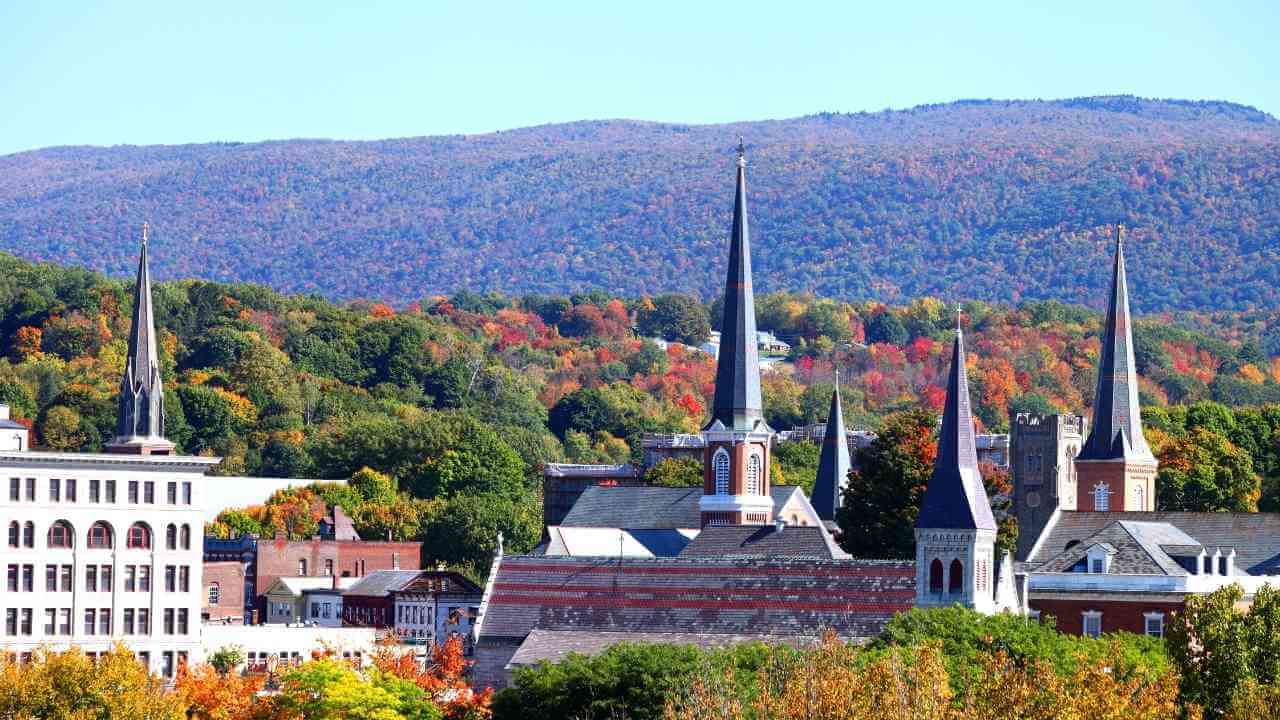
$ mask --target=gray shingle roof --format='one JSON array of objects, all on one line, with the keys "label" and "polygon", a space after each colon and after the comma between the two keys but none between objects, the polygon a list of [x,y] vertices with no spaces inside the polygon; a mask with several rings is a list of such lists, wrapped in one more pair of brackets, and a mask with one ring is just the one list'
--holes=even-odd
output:
[{"label": "gray shingle roof", "polygon": [[847,477],[851,468],[851,464],[839,393],[839,378],[837,373],[835,387],[833,391],[827,420],[811,502],[821,519],[828,521],[833,521],[842,503],[842,495],[847,483]]},{"label": "gray shingle roof", "polygon": [[[1131,542],[1141,545],[1144,553],[1163,557],[1179,569],[1175,571],[1167,564],[1154,558],[1151,562],[1176,574],[1184,572],[1161,545],[1201,546],[1210,541],[1209,553],[1220,547],[1225,555],[1231,548],[1236,551],[1235,566],[1249,575],[1280,575],[1280,513],[1205,513],[1156,511],[1152,512],[1060,512],[1057,520],[1049,525],[1035,552],[1027,561],[1034,570],[1049,571],[1046,562],[1056,566],[1068,543],[1077,542],[1081,554],[1108,526],[1116,525],[1124,535],[1138,534]],[[1174,531],[1142,527],[1151,524],[1169,525]],[[1124,539],[1114,529],[1102,537]],[[1117,542],[1106,540],[1116,546],[1121,556],[1125,551]]]},{"label": "gray shingle roof", "polygon": [[789,526],[780,531],[773,525],[761,526],[710,526],[703,529],[680,553],[680,557],[737,558],[790,558],[849,559],[850,555],[838,547],[825,528],[818,526]]},{"label": "gray shingle roof", "polygon": [[772,636],[816,636],[829,627],[844,637],[871,637],[879,633],[892,616],[913,607],[915,596],[915,567],[913,561],[821,560],[743,560],[672,558],[559,558],[532,556],[504,556],[500,561],[487,598],[487,610],[479,631],[480,641],[522,639],[535,629],[607,632],[661,632]]},{"label": "gray shingle roof", "polygon": [[376,597],[385,596],[392,591],[401,590],[420,575],[421,570],[377,570],[365,576],[345,591],[344,595]]},{"label": "gray shingle roof", "polygon": [[605,632],[573,630],[554,631],[535,629],[529,634],[510,661],[511,666],[526,666],[545,661],[556,662],[571,653],[589,656],[599,654],[612,645],[623,642],[633,643],[690,645],[705,648],[723,647],[750,641],[763,641],[771,644],[804,645],[812,643],[812,639],[795,637],[693,633],[633,632]]},{"label": "gray shingle roof", "polygon": [[[592,486],[585,490],[561,523],[561,527],[613,527],[635,529],[654,529],[699,528],[701,524],[699,502],[703,494],[702,487],[678,488],[639,486]],[[781,509],[799,489],[793,486],[772,486],[771,491],[775,510]]]}]

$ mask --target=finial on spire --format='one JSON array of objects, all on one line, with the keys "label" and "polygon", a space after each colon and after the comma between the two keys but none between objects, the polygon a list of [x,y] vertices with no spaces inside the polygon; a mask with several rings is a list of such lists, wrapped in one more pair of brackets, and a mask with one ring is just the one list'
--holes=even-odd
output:
[{"label": "finial on spire", "polygon": [[142,228],[142,242],[144,246],[148,244],[149,228],[149,223],[145,221]]},{"label": "finial on spire", "polygon": [[961,326],[962,304],[959,302],[957,302],[956,307],[956,329],[957,333],[961,332]]},{"label": "finial on spire", "polygon": [[738,159],[738,163],[740,167],[745,167],[745,146],[743,138],[740,134],[739,136],[739,141],[737,149]]},{"label": "finial on spire", "polygon": [[1122,246],[1125,227],[1123,223],[1118,223],[1116,227],[1116,240],[1117,246]]}]

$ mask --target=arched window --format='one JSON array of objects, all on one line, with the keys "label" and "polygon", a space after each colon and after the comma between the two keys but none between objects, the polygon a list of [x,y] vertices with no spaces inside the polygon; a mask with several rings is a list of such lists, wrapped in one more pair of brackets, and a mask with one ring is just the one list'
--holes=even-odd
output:
[{"label": "arched window", "polygon": [[715,482],[715,490],[717,495],[728,495],[730,491],[730,460],[728,452],[723,448],[718,448],[713,456],[713,470]]},{"label": "arched window", "polygon": [[174,550],[177,546],[177,527],[173,523],[166,526],[166,550]]},{"label": "arched window", "polygon": [[1093,490],[1095,511],[1104,512],[1109,510],[1109,497],[1111,492],[1108,484],[1100,482],[1094,486]]},{"label": "arched window", "polygon": [[939,559],[934,559],[930,565],[929,586],[930,592],[941,593],[943,589],[943,565]]},{"label": "arched window", "polygon": [[957,593],[961,592],[963,584],[963,569],[962,564],[958,559],[954,559],[950,566],[950,575],[948,585],[948,589],[949,593]]},{"label": "arched window", "polygon": [[23,527],[23,546],[27,548],[34,548],[34,535],[35,537],[34,523],[28,520]]},{"label": "arched window", "polygon": [[746,494],[753,495],[759,495],[761,492],[761,459],[759,454],[753,453],[748,457],[746,477]]},{"label": "arched window", "polygon": [[19,547],[20,527],[18,522],[14,521],[9,524],[8,533],[8,543],[9,547],[15,548]]},{"label": "arched window", "polygon": [[99,520],[90,527],[88,535],[88,547],[92,549],[108,549],[113,547],[113,534],[109,525]]},{"label": "arched window", "polygon": [[184,550],[189,550],[191,543],[191,530],[190,525],[186,524],[181,526],[180,535],[180,547]]},{"label": "arched window", "polygon": [[47,539],[47,548],[71,548],[73,545],[73,533],[71,527],[64,521],[59,520],[53,523],[48,530]]},{"label": "arched window", "polygon": [[218,605],[220,598],[220,586],[218,582],[211,582],[208,588],[208,605]]},{"label": "arched window", "polygon": [[151,532],[147,526],[142,523],[135,523],[128,530],[126,541],[126,547],[132,549],[150,549],[152,544]]}]

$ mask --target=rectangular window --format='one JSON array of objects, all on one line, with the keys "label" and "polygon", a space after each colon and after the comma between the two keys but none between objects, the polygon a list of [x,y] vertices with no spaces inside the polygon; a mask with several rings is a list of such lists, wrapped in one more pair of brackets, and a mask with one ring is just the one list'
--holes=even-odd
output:
[{"label": "rectangular window", "polygon": [[97,592],[97,567],[89,564],[85,569],[85,591],[90,592]]},{"label": "rectangular window", "polygon": [[298,564],[298,576],[307,576],[307,563],[306,559],[299,559]]},{"label": "rectangular window", "polygon": [[96,611],[95,609],[86,609],[84,612],[84,634],[88,635],[92,635],[96,633],[97,622]]},{"label": "rectangular window", "polygon": [[1083,636],[1096,638],[1100,636],[1102,631],[1102,613],[1094,611],[1087,611],[1082,614],[1083,620]]},{"label": "rectangular window", "polygon": [[24,592],[34,592],[34,566],[29,564],[23,566],[22,577],[22,587]]},{"label": "rectangular window", "polygon": [[16,608],[7,608],[6,613],[5,634],[9,636],[13,636],[17,634],[18,622],[18,614]]},{"label": "rectangular window", "polygon": [[56,613],[54,609],[47,609],[44,611],[45,617],[44,635],[48,636],[52,636],[55,634],[56,624]]},{"label": "rectangular window", "polygon": [[36,494],[36,482],[35,478],[27,478],[25,481],[25,499],[30,502],[34,502]]},{"label": "rectangular window", "polygon": [[1148,613],[1144,615],[1144,630],[1146,635],[1156,637],[1163,637],[1163,613]]},{"label": "rectangular window", "polygon": [[129,481],[128,486],[128,504],[137,504],[139,497],[139,485],[138,481]]},{"label": "rectangular window", "polygon": [[126,565],[125,569],[124,592],[133,592],[136,588],[136,566],[132,565]]},{"label": "rectangular window", "polygon": [[73,503],[77,501],[77,479],[66,479],[66,501]]},{"label": "rectangular window", "polygon": [[100,488],[101,482],[98,480],[89,480],[89,503],[100,503]]},{"label": "rectangular window", "polygon": [[122,633],[125,635],[134,635],[134,609],[125,609],[123,612],[123,622]]},{"label": "rectangular window", "polygon": [[183,504],[187,505],[191,505],[193,501],[192,498],[192,482],[183,482]]},{"label": "rectangular window", "polygon": [[29,636],[33,634],[33,608],[23,608],[21,611],[21,631],[22,635]]},{"label": "rectangular window", "polygon": [[107,608],[99,609],[99,633],[103,635],[111,635],[111,610]]},{"label": "rectangular window", "polygon": [[116,480],[107,480],[105,483],[105,499],[107,503],[116,503]]},{"label": "rectangular window", "polygon": [[186,593],[190,591],[190,568],[187,566],[181,566],[179,569],[179,592]]},{"label": "rectangular window", "polygon": [[149,613],[149,609],[142,608],[137,610],[137,622],[138,634],[143,635],[150,635]]},{"label": "rectangular window", "polygon": [[166,490],[167,493],[166,498],[169,505],[177,505],[177,482],[168,482]]},{"label": "rectangular window", "polygon": [[1090,560],[1090,572],[1096,574],[1100,574],[1104,572],[1104,562],[1102,558],[1094,558]]},{"label": "rectangular window", "polygon": [[70,636],[72,633],[72,612],[70,608],[64,608],[59,610],[59,635]]},{"label": "rectangular window", "polygon": [[20,478],[10,478],[10,502],[16,502],[20,500]]},{"label": "rectangular window", "polygon": [[177,612],[177,630],[178,634],[183,635],[189,634],[189,610],[185,608],[180,608]]},{"label": "rectangular window", "polygon": [[10,564],[7,568],[7,583],[6,587],[9,592],[17,592],[19,587],[19,566],[15,564]]},{"label": "rectangular window", "polygon": [[146,481],[144,484],[144,502],[147,504],[155,504],[155,483],[152,481]]},{"label": "rectangular window", "polygon": [[392,552],[392,569],[396,570],[400,570],[400,556],[398,552]]},{"label": "rectangular window", "polygon": [[139,652],[137,656],[140,664],[150,672],[151,665],[150,658],[150,652],[146,651],[142,651],[144,652]]},{"label": "rectangular window", "polygon": [[320,608],[319,603],[311,602],[311,608],[310,617],[313,619],[318,619],[320,616]]},{"label": "rectangular window", "polygon": [[56,592],[58,585],[58,565],[46,565],[46,592]]},{"label": "rectangular window", "polygon": [[103,592],[111,592],[113,587],[112,583],[113,575],[112,567],[109,565],[103,565],[100,569],[100,586]]},{"label": "rectangular window", "polygon": [[176,591],[176,570],[175,566],[169,565],[165,567],[165,573],[164,586],[165,592],[171,593]]},{"label": "rectangular window", "polygon": [[61,592],[73,592],[73,566],[68,564],[61,566]]},{"label": "rectangular window", "polygon": [[138,590],[141,592],[149,592],[151,588],[150,582],[151,572],[151,567],[148,565],[139,566],[138,585]]},{"label": "rectangular window", "polygon": [[325,576],[332,576],[333,574],[334,567],[332,559],[326,559],[324,562],[324,572]]},{"label": "rectangular window", "polygon": [[174,609],[170,608],[166,608],[163,612],[163,634],[170,635],[174,634]]},{"label": "rectangular window", "polygon": [[60,502],[61,488],[61,481],[58,479],[49,479],[49,502]]},{"label": "rectangular window", "polygon": [[174,672],[174,653],[171,651],[164,651],[162,654],[162,666],[161,671],[163,676],[167,678],[173,676]]}]

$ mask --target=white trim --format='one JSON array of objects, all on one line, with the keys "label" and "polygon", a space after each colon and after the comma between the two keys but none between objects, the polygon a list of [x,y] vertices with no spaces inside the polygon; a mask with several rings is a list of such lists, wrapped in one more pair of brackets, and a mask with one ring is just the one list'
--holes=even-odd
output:
[{"label": "white trim", "polygon": [[[1143,614],[1144,620],[1144,634],[1156,637],[1164,637],[1164,612],[1148,612]],[[1150,622],[1154,620],[1159,620],[1159,632],[1153,634],[1150,630]]]},{"label": "white trim", "polygon": [[699,506],[700,512],[759,512],[768,513],[771,518],[774,505],[772,497],[765,495],[705,495],[700,499]]},{"label": "white trim", "polygon": [[712,460],[713,487],[716,495],[729,495],[731,488],[732,480],[731,459],[725,447],[720,447],[713,453]]},{"label": "white trim", "polygon": [[[1081,635],[1087,637],[1099,637],[1102,633],[1102,612],[1098,611],[1087,610],[1082,612],[1082,630]],[[1089,633],[1089,621],[1097,621],[1097,634]]]}]

